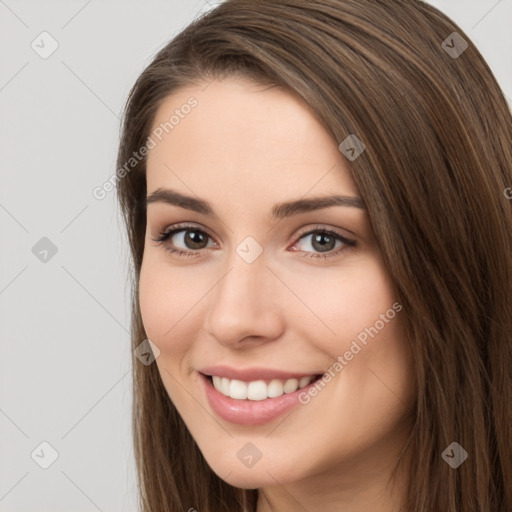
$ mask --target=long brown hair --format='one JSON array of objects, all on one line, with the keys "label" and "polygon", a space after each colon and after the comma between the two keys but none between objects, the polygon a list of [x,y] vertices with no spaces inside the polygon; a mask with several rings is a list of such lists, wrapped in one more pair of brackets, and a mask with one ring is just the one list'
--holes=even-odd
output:
[{"label": "long brown hair", "polygon": [[[227,0],[189,25],[161,49],[134,84],[126,104],[117,164],[117,191],[133,259],[132,332],[133,350],[146,338],[138,302],[138,284],[145,239],[146,158],[142,158],[127,172],[125,163],[147,143],[154,116],[164,98],[181,88],[228,76],[247,77],[263,85],[283,87],[305,100],[339,144],[354,133],[367,148],[357,159],[347,162],[368,212],[375,237],[403,310],[404,327],[413,353],[418,392],[409,444],[413,454],[404,506],[406,511],[508,512],[512,511],[512,192],[512,115],[493,73],[467,35],[443,13],[420,0]],[[166,392],[155,364],[145,366],[133,357],[133,428],[141,510],[148,512],[184,511],[215,512],[255,511],[258,491],[238,489],[224,482],[210,469]],[[457,442],[468,452],[468,459],[455,470],[441,456],[450,443]]]}]

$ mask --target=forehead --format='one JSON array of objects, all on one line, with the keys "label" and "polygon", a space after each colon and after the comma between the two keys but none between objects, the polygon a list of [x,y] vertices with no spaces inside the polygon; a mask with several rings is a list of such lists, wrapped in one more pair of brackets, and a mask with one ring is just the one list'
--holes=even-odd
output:
[{"label": "forehead", "polygon": [[347,164],[334,139],[303,100],[282,89],[264,87],[242,79],[228,78],[200,86],[184,88],[167,97],[159,107],[152,125],[152,135],[159,129],[160,138],[153,136],[155,147],[149,152],[147,160],[147,173],[148,191],[167,186],[189,193],[188,188],[202,197],[216,195],[220,198],[230,194],[244,194],[244,201],[261,200],[268,197],[280,200],[284,197],[295,198],[305,196],[310,190],[313,195],[334,192],[357,196],[357,189],[350,174]]}]

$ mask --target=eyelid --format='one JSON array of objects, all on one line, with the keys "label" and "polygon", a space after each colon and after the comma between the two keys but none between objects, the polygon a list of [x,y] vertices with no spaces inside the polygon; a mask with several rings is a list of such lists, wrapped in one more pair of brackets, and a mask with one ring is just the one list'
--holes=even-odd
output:
[{"label": "eyelid", "polygon": [[[190,223],[185,221],[180,223],[170,225],[162,230],[157,230],[157,234],[159,237],[175,232],[189,230],[193,230],[202,231],[206,234],[212,239],[215,240],[215,238],[208,229],[201,225],[192,222]],[[157,241],[154,237],[153,240]],[[199,252],[198,250],[194,252]]]},{"label": "eyelid", "polygon": [[[213,239],[215,238],[208,229],[201,225],[193,222],[185,222],[187,221],[171,225],[158,232],[158,234],[166,233],[180,229],[196,229],[204,232]],[[320,224],[316,223],[309,227],[303,228],[295,235],[294,241],[296,241],[303,236],[310,233],[314,231],[333,231],[338,235],[346,238],[346,236],[336,231],[342,228],[336,228],[330,227],[325,224]],[[349,230],[345,229],[346,232],[351,233],[347,236],[354,236],[356,235]]]},{"label": "eyelid", "polygon": [[[330,232],[334,233],[338,236],[345,238],[348,238],[344,234],[340,232],[342,228],[337,228],[331,227],[325,224],[314,224],[314,225],[300,230],[296,236],[296,240],[300,239],[303,235],[310,234],[313,232],[320,231]],[[351,234],[347,236],[356,236],[347,230],[344,230]]]}]

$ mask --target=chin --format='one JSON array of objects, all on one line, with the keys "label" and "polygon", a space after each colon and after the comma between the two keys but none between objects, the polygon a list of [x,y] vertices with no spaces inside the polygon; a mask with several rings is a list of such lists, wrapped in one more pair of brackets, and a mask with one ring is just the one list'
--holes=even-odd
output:
[{"label": "chin", "polygon": [[231,470],[231,474],[229,471],[220,474],[214,471],[223,481],[234,487],[242,489],[256,489],[275,484],[275,481],[268,474],[263,471],[259,470],[254,474],[255,468],[251,469]]},{"label": "chin", "polygon": [[241,462],[226,459],[222,460],[217,459],[213,465],[208,463],[213,472],[220,478],[227,483],[235,487],[243,489],[254,489],[276,485],[276,480],[281,484],[285,484],[305,476],[294,473],[293,467],[282,467],[269,460],[265,463],[262,458],[252,467],[245,467]]}]

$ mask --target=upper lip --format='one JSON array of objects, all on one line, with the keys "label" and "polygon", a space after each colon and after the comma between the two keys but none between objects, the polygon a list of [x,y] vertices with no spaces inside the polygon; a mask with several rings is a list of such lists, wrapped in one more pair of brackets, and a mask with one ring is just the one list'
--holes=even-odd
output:
[{"label": "upper lip", "polygon": [[197,371],[205,375],[211,376],[213,375],[227,378],[231,380],[235,379],[247,382],[259,380],[271,380],[273,379],[286,380],[294,378],[299,379],[306,376],[315,376],[319,374],[318,372],[301,373],[299,372],[290,372],[273,369],[257,367],[244,369],[240,368],[236,368],[224,365],[217,365],[203,368]]}]

